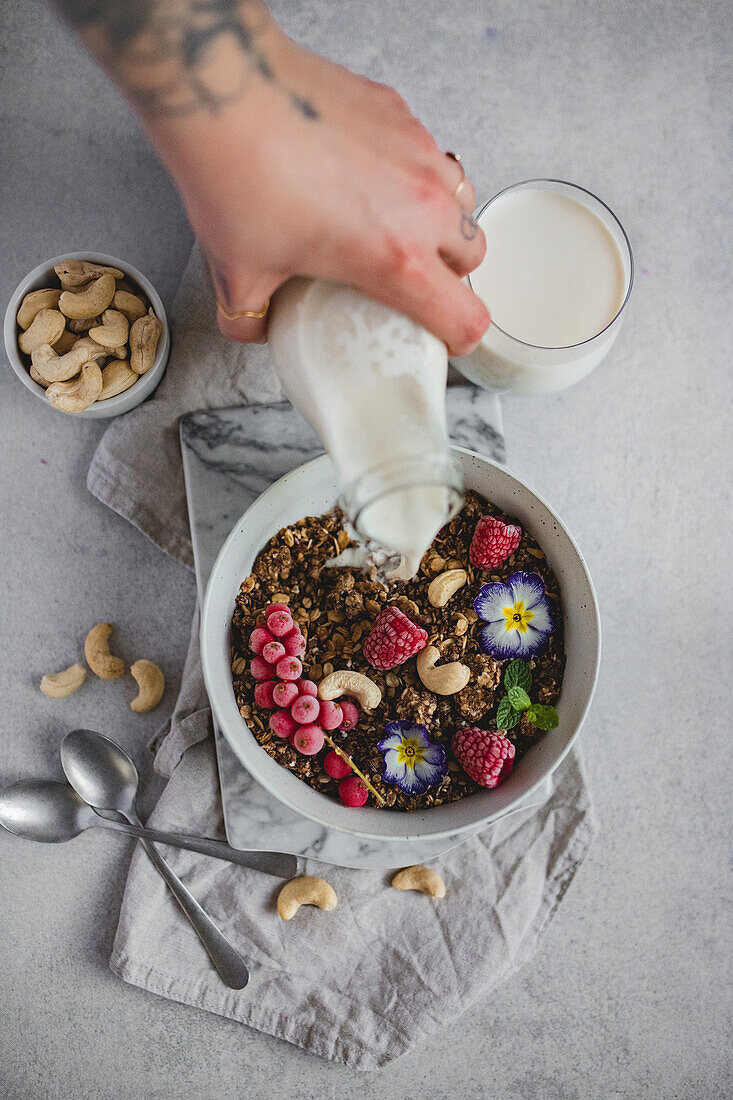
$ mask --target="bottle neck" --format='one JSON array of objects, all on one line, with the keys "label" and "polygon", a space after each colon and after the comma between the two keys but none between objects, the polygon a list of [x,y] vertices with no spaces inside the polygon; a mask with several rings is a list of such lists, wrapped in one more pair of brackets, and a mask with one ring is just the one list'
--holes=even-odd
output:
[{"label": "bottle neck", "polygon": [[440,528],[458,512],[463,502],[463,481],[460,468],[450,450],[433,454],[422,454],[385,463],[362,474],[343,487],[339,502],[358,534],[369,543],[377,544],[402,555],[416,567]]}]

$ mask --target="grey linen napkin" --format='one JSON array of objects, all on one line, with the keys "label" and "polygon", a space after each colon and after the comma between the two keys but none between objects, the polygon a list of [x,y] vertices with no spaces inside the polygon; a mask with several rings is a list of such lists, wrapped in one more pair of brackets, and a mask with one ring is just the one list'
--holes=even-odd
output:
[{"label": "grey linen napkin", "polygon": [[[118,976],[147,990],[242,1022],[327,1058],[363,1070],[380,1068],[432,1034],[510,975],[530,957],[585,854],[595,831],[589,794],[578,753],[571,753],[554,777],[552,793],[542,807],[513,814],[432,863],[446,880],[447,896],[440,901],[392,890],[385,873],[340,869],[309,860],[307,872],[326,876],[339,896],[339,908],[327,914],[306,907],[287,925],[276,915],[275,902],[280,883],[266,875],[169,848],[165,854],[203,906],[243,953],[253,976],[244,991],[224,988],[188,924],[140,847],[133,854],[110,964]],[[215,331],[213,299],[203,265],[195,249],[173,309],[174,348],[167,377],[152,401],[115,422],[103,437],[89,473],[89,489],[141,529],[161,547],[190,566],[192,560],[177,430],[179,416],[194,409],[273,402],[281,395],[263,350],[231,346]],[[170,724],[158,740],[155,766],[169,780],[149,824],[212,836],[224,830],[209,707],[201,674],[196,613],[179,697]],[[496,453],[504,441],[477,437],[470,409],[477,401],[489,409],[493,398],[466,389],[450,397],[449,406],[460,409],[460,443]],[[260,485],[277,475],[266,450],[252,448],[252,482]]]}]

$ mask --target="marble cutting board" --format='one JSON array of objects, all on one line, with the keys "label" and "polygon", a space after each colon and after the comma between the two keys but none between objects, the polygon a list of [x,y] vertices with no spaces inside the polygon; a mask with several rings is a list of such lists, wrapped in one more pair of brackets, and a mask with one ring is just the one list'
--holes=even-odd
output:
[{"label": "marble cutting board", "polygon": [[[254,499],[277,477],[323,451],[319,441],[289,405],[223,409],[189,414],[181,419],[180,436],[199,599],[201,603],[215,559],[231,528]],[[427,861],[457,845],[474,833],[449,836],[439,840],[407,841],[372,840],[332,830],[291,811],[253,779],[225,740],[214,718],[214,734],[228,843],[239,848],[283,851],[348,867],[380,869]],[[503,441],[500,410],[495,397],[462,385],[449,390],[449,416],[452,440],[503,460]]]}]

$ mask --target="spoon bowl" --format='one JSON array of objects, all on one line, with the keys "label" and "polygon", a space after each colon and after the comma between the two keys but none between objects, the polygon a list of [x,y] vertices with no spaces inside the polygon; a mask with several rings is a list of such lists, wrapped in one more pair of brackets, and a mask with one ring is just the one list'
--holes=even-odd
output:
[{"label": "spoon bowl", "polygon": [[138,772],[132,760],[118,745],[100,733],[86,729],[76,729],[67,734],[62,743],[60,751],[63,770],[72,786],[85,802],[96,808],[116,811],[128,815],[134,806],[139,780]]},{"label": "spoon bowl", "polygon": [[57,843],[69,840],[96,823],[94,812],[68,783],[41,779],[26,779],[0,790],[0,825],[10,832],[22,838],[44,843]]}]

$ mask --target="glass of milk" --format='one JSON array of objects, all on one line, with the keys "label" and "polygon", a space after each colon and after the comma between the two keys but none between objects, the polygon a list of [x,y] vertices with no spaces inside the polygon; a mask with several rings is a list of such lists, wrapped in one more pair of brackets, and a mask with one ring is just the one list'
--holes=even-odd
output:
[{"label": "glass of milk", "polygon": [[410,319],[344,285],[319,279],[290,279],[273,298],[267,335],[278,375],[288,397],[321,438],[336,468],[341,488],[340,502],[357,532],[371,546],[389,550],[389,576],[407,578],[416,573],[422,557],[440,528],[462,504],[462,477],[450,451],[446,426],[445,395],[447,368],[446,345]]},{"label": "glass of milk", "polygon": [[500,192],[483,207],[477,217],[487,241],[486,257],[467,281],[487,306],[493,321],[474,352],[454,362],[457,368],[474,383],[499,392],[546,393],[564,389],[589,374],[606,355],[617,336],[633,283],[633,260],[629,240],[619,220],[601,200],[580,186],[557,180],[537,179],[518,183]]}]

